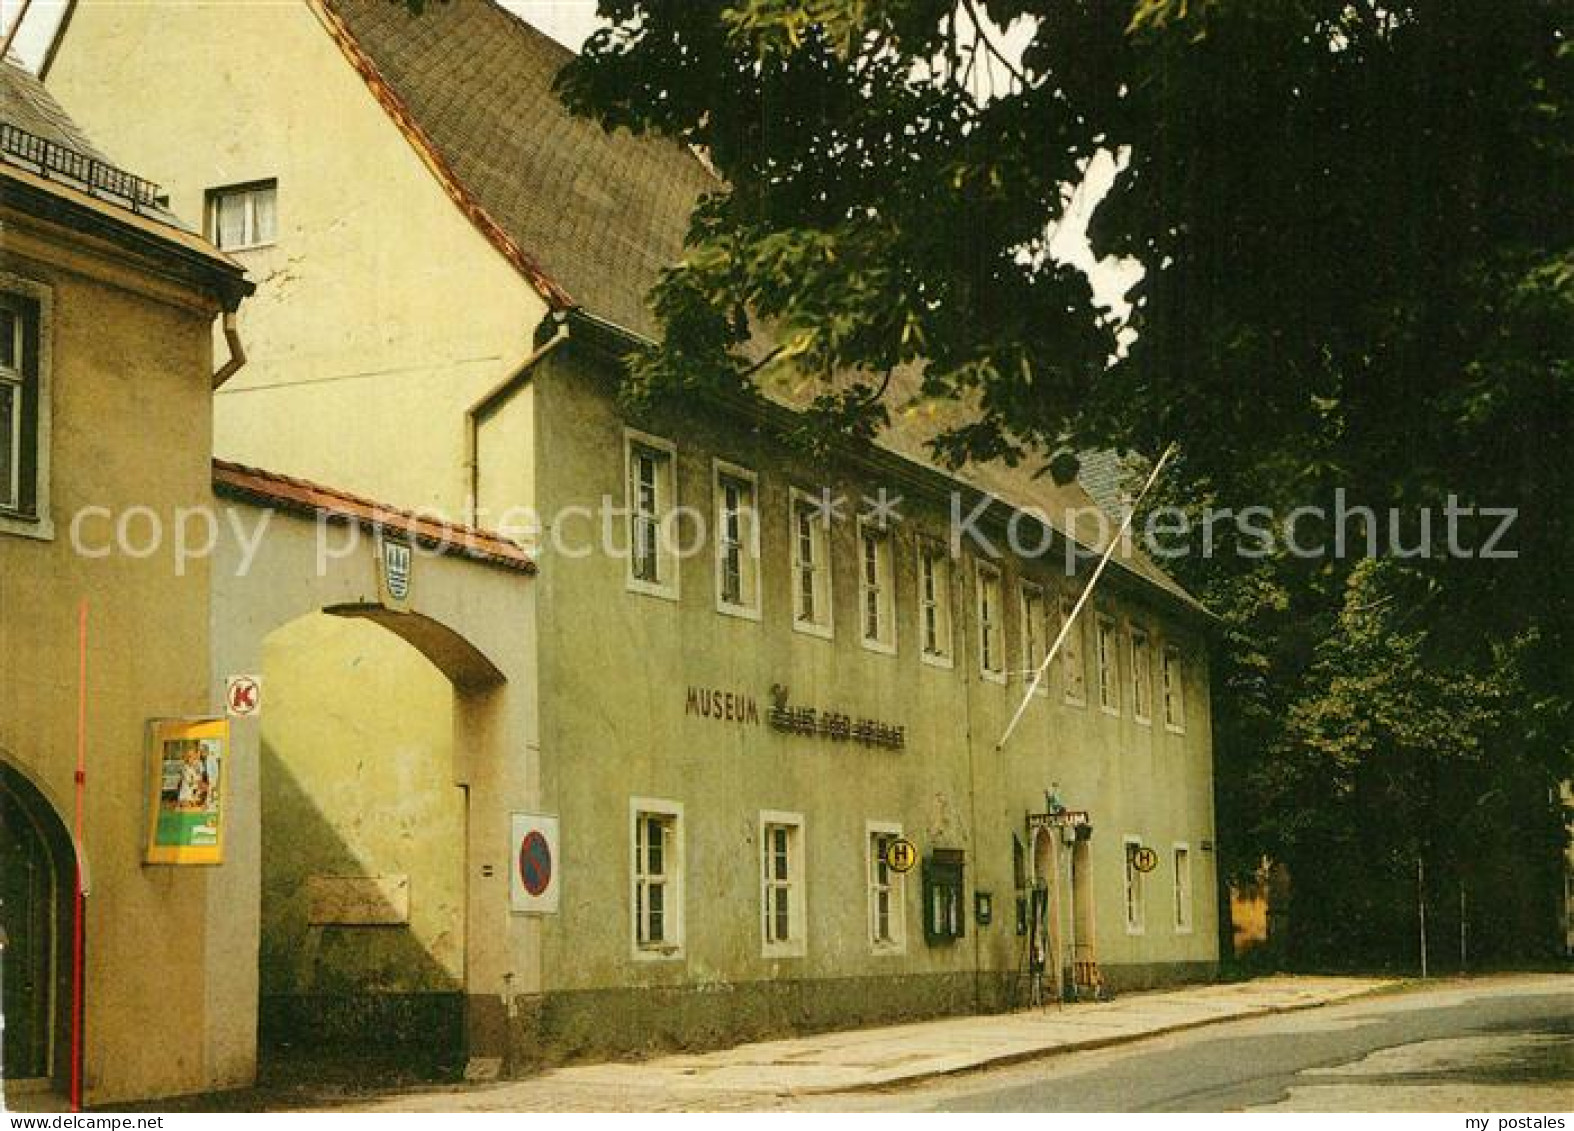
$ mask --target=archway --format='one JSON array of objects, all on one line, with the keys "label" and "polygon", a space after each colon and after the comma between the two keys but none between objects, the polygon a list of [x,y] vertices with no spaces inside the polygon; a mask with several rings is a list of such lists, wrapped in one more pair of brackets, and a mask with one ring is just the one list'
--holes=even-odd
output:
[{"label": "archway", "polygon": [[[259,713],[233,719],[226,866],[235,881],[214,891],[207,909],[235,975],[212,984],[209,1017],[216,1072],[251,1080],[258,1072],[258,1037],[276,1033],[278,1017],[259,1017],[259,1005],[278,1005],[284,1018],[341,1053],[388,1041],[386,1018],[446,1054],[506,1067],[516,1022],[511,1003],[541,986],[540,924],[536,917],[510,913],[510,815],[540,810],[533,560],[514,543],[487,531],[447,525],[324,486],[239,466],[216,464],[215,489],[231,506],[235,530],[266,530],[267,537],[221,539],[213,565],[212,682],[219,696],[233,675],[262,675]],[[336,640],[340,667],[331,680],[312,682],[310,672],[327,661],[307,656],[303,693],[312,704],[293,788],[307,830],[329,830],[348,847],[295,863],[296,935],[279,947],[263,939],[263,771],[269,760],[262,739],[289,710],[270,650],[299,621]],[[445,703],[452,730],[447,746],[428,740],[421,756],[402,759],[428,776],[400,785],[385,743],[368,731],[381,703],[398,715],[435,700]],[[439,844],[456,866],[436,878],[389,854],[376,835],[357,852],[354,843],[367,825],[399,816],[418,843]],[[463,914],[435,933],[417,922],[433,898],[456,900]],[[406,794],[442,793],[446,807],[439,821],[405,811]],[[301,847],[290,823],[269,818],[268,849]],[[316,996],[315,1002],[264,1000],[281,985],[262,986],[265,964],[284,970],[284,997]],[[312,718],[352,737],[324,754]],[[410,673],[422,690],[412,694],[384,671],[388,664]],[[355,794],[357,781],[392,792],[386,801]],[[442,708],[422,714],[428,737],[442,729]],[[327,627],[336,623],[362,644],[348,645]],[[314,899],[320,930],[309,932]],[[335,793],[359,799],[340,806]]]},{"label": "archway", "polygon": [[0,962],[4,1018],[3,1078],[11,1091],[64,1086],[69,1067],[70,965],[76,856],[69,833],[53,806],[24,774],[0,761],[0,931],[4,931]]},{"label": "archway", "polygon": [[501,679],[486,658],[445,626],[421,616],[357,604],[331,607],[280,626],[263,640],[261,672],[268,702],[260,727],[261,877],[259,1016],[264,1074],[293,1077],[304,1060],[319,1080],[340,1071],[353,1079],[370,1071],[429,1078],[457,1074],[465,1057],[467,794],[454,762],[455,723],[465,698]]}]

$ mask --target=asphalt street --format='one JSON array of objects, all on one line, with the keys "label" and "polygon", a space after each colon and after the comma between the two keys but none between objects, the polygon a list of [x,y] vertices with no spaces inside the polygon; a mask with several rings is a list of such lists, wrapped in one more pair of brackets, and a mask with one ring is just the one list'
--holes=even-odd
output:
[{"label": "asphalt street", "polygon": [[1076,1053],[887,1093],[867,1107],[952,1111],[1224,1111],[1237,1110],[1566,1112],[1574,1107],[1574,977],[1570,977],[1565,990],[1543,978],[1529,986],[1508,980],[1381,995],[1342,1005],[1220,1025],[1104,1050]]}]

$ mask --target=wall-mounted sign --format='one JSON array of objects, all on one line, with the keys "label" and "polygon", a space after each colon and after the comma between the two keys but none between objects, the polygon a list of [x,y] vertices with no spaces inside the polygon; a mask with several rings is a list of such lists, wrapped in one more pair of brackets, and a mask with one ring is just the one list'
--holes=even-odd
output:
[{"label": "wall-mounted sign", "polygon": [[557,817],[525,813],[514,813],[511,817],[511,855],[510,910],[519,913],[556,913],[559,907],[560,871],[559,846],[559,822]]},{"label": "wall-mounted sign", "polygon": [[1157,868],[1159,860],[1157,852],[1153,848],[1145,846],[1130,846],[1130,850],[1133,867],[1140,873],[1151,873]]},{"label": "wall-mounted sign", "polygon": [[408,611],[412,579],[413,553],[411,545],[407,542],[384,532],[378,539],[379,582],[381,601],[387,608],[397,611]]},{"label": "wall-mounted sign", "polygon": [[232,675],[227,678],[225,699],[226,705],[226,713],[233,718],[255,717],[261,713],[261,677],[253,675]]},{"label": "wall-mounted sign", "polygon": [[911,871],[918,859],[918,853],[915,844],[906,838],[899,837],[889,841],[885,847],[884,862],[891,871],[901,874]]},{"label": "wall-mounted sign", "polygon": [[1060,810],[1050,813],[1027,815],[1028,829],[1047,828],[1078,827],[1090,825],[1090,813],[1084,810]]},{"label": "wall-mounted sign", "polygon": [[152,720],[148,726],[148,826],[145,862],[152,864],[217,864],[223,861],[224,823],[227,786],[225,768],[229,745],[229,721],[221,720]]},{"label": "wall-mounted sign", "polygon": [[685,715],[709,719],[714,721],[758,725],[761,720],[756,699],[742,692],[689,686],[686,693]]},{"label": "wall-mounted sign", "polygon": [[905,727],[866,718],[857,718],[837,711],[789,705],[787,689],[778,684],[771,690],[775,701],[768,714],[770,727],[781,732],[825,737],[833,740],[854,742],[893,749],[905,748]]}]

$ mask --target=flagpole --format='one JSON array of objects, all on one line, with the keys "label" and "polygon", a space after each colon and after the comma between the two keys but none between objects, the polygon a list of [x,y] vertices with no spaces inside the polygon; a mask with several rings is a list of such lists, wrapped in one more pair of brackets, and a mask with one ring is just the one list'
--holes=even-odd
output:
[{"label": "flagpole", "polygon": [[1156,462],[1141,491],[1125,515],[1116,536],[1109,542],[1092,576],[1062,625],[1055,640],[1037,669],[1008,725],[996,745],[996,750],[1003,749],[1018,725],[1050,665],[1055,658],[1082,610],[1087,603],[1116,548],[1127,536],[1137,511],[1175,450],[1175,445],[1171,443]]}]

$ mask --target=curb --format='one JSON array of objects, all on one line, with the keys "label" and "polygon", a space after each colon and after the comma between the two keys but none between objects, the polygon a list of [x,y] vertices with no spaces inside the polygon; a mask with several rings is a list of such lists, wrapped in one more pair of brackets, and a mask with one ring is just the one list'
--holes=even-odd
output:
[{"label": "curb", "polygon": [[984,1057],[972,1063],[953,1067],[919,1071],[885,1080],[826,1086],[808,1086],[775,1091],[775,1095],[785,1098],[821,1095],[875,1092],[1045,1059],[1066,1053],[1097,1050],[1137,1042],[1151,1038],[1233,1022],[1317,1009],[1394,991],[1395,985],[1385,983],[1343,996],[1290,1004],[1256,1007],[1232,1015],[1211,1017],[1165,1025],[1158,1028]]}]

